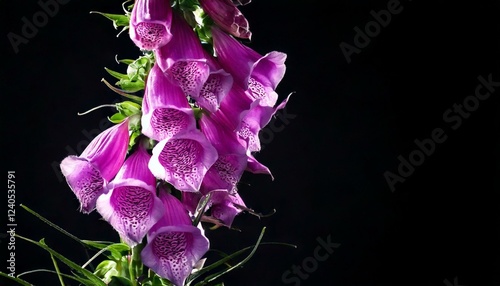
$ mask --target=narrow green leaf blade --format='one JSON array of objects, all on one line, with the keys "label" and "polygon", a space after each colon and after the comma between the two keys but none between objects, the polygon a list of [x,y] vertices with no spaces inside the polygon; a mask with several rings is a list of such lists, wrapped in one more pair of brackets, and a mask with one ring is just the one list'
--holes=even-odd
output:
[{"label": "narrow green leaf blade", "polygon": [[36,245],[42,248],[48,252],[66,265],[84,276],[90,280],[94,284],[87,284],[90,286],[106,286],[106,284],[97,276],[91,272],[81,267],[77,264],[46,245],[43,239],[38,242],[16,234],[16,236],[24,240]]},{"label": "narrow green leaf blade", "polygon": [[[66,274],[62,273],[58,273],[62,276],[69,279],[77,281],[85,285],[88,285],[92,283],[90,280],[86,279],[76,276]],[[46,269],[35,269],[37,270],[27,271],[22,273],[17,276],[20,277],[21,275],[25,275],[33,273],[41,272],[45,272],[53,274],[59,274],[55,271]]]},{"label": "narrow green leaf blade", "polygon": [[78,243],[82,243],[82,240],[70,233],[65,230],[57,225],[51,222],[47,219],[36,212],[32,210],[28,207],[26,205],[20,204],[20,206],[33,215],[47,224],[60,232],[74,240],[80,242]]},{"label": "narrow green leaf blade", "polygon": [[222,259],[207,267],[202,269],[194,274],[201,274],[207,271],[225,263],[231,259],[239,255],[243,252],[251,248],[250,254],[238,263],[233,266],[216,273],[208,276],[202,281],[196,284],[196,286],[206,285],[207,283],[211,282],[225,274],[241,266],[245,263],[253,256],[257,249],[260,244],[266,229],[264,226],[255,245],[245,248],[230,255]]},{"label": "narrow green leaf blade", "polygon": [[22,279],[10,276],[7,274],[1,271],[0,272],[0,276],[2,276],[9,279],[14,281],[20,284],[20,285],[27,286],[33,286],[32,284]]}]

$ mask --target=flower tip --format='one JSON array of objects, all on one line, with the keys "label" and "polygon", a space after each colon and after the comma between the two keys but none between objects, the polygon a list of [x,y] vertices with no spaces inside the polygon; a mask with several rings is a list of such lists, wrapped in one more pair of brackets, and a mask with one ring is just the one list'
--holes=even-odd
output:
[{"label": "flower tip", "polygon": [[70,175],[76,171],[78,168],[79,170],[78,165],[79,167],[77,160],[80,160],[77,156],[71,155],[66,157],[61,161],[60,165],[61,173],[66,177]]}]

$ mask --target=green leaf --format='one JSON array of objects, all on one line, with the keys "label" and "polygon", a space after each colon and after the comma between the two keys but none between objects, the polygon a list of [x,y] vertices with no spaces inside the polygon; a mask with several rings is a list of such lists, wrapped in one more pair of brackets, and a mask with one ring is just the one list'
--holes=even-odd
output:
[{"label": "green leaf", "polygon": [[105,248],[114,243],[115,242],[101,241],[100,241],[82,240],[81,241],[82,243],[93,248],[100,250]]},{"label": "green leaf", "polygon": [[52,255],[50,255],[53,262],[54,267],[57,275],[61,284],[61,286],[65,286],[63,278],[61,274],[63,274],[60,271],[59,267],[55,258],[54,255],[50,254]]},{"label": "green leaf", "polygon": [[106,256],[110,259],[119,260],[123,257],[127,255],[130,249],[130,248],[127,244],[123,243],[111,243],[105,244],[98,242],[84,240],[83,242],[92,247],[100,250],[100,252],[109,251],[111,254]]},{"label": "green leaf", "polygon": [[65,274],[63,273],[57,273],[56,271],[45,269],[37,269],[35,270],[27,271],[20,274],[17,276],[19,277],[23,275],[25,275],[34,273],[43,272],[55,274],[59,275],[65,278],[80,282],[81,283],[85,285],[91,283],[91,281],[87,279],[82,278],[77,276]]},{"label": "green leaf", "polygon": [[21,285],[26,286],[31,286],[34,285],[22,279],[10,276],[7,274],[1,271],[0,272],[0,276],[2,276],[18,283]]},{"label": "green leaf", "polygon": [[28,207],[26,205],[20,204],[21,207],[36,217],[55,229],[74,240],[75,240],[81,243],[82,242],[79,238],[68,232],[62,228],[55,224],[51,222],[50,221]]},{"label": "green leaf", "polygon": [[45,243],[43,238],[38,242],[24,237],[16,234],[16,236],[24,240],[36,245],[42,248],[72,269],[79,273],[89,280],[91,284],[84,283],[85,285],[92,286],[106,286],[106,284],[97,276],[91,272],[81,267],[77,264],[59,253],[51,248]]},{"label": "green leaf", "polygon": [[128,27],[130,18],[128,15],[118,14],[114,14],[104,13],[96,11],[92,11],[89,13],[95,13],[103,16],[112,21],[113,23],[114,28],[117,29],[122,26],[124,27]]}]

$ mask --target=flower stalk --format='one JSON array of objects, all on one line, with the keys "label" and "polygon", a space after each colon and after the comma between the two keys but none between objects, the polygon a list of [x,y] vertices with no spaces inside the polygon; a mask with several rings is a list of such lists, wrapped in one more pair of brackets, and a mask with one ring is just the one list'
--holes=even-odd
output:
[{"label": "flower stalk", "polygon": [[[262,54],[245,45],[252,37],[248,20],[238,7],[251,1],[215,0],[127,0],[123,5],[124,15],[96,12],[92,12],[103,16],[112,21],[115,29],[122,27],[120,36],[125,30],[140,54],[137,59],[123,59],[116,62],[127,65],[126,71],[119,72],[105,68],[106,72],[118,81],[113,84],[104,79],[100,80],[110,89],[124,98],[121,102],[100,105],[78,115],[87,115],[100,108],[114,107],[117,111],[108,117],[113,126],[98,134],[80,155],[70,155],[61,160],[60,168],[69,188],[77,198],[82,213],[88,214],[96,210],[116,233],[120,243],[81,240],[23,205],[26,210],[85,247],[96,251],[95,255],[82,265],[71,261],[46,244],[42,238],[40,242],[17,236],[49,252],[61,285],[65,286],[65,279],[72,279],[85,286],[106,285],[156,286],[223,285],[219,281],[221,276],[240,267],[252,257],[262,241],[265,227],[261,232],[255,245],[244,248],[215,261],[207,254],[212,245],[208,233],[220,228],[237,230],[235,217],[246,212],[261,218],[266,216],[248,207],[244,200],[246,194],[240,193],[240,180],[245,172],[271,175],[271,171],[255,157],[261,151],[259,133],[288,102],[290,95],[279,104],[277,87],[286,72],[286,53],[275,51]],[[72,269],[72,275],[61,273],[57,260]],[[248,251],[248,256],[232,266],[228,262]],[[99,258],[103,259],[94,270],[86,270],[90,263]],[[13,278],[18,284],[27,285],[24,280]]]},{"label": "flower stalk", "polygon": [[129,266],[130,278],[133,286],[136,286],[140,284],[138,284],[139,278],[140,280],[143,275],[143,265],[141,260],[141,256],[140,254],[143,248],[144,247],[142,243],[135,245],[131,250],[130,262]]}]

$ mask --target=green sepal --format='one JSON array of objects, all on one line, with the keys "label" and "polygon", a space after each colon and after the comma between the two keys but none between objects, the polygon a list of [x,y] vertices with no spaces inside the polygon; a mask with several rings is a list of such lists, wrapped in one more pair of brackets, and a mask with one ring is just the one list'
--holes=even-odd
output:
[{"label": "green sepal", "polygon": [[110,251],[110,258],[112,258],[116,260],[120,260],[123,257],[127,255],[130,250],[130,248],[127,244],[123,243],[115,243],[108,246],[107,245],[107,250]]},{"label": "green sepal", "polygon": [[201,108],[197,107],[193,107],[192,110],[193,108],[194,115],[196,119],[197,120],[201,119],[201,118],[205,112]]},{"label": "green sepal", "polygon": [[109,88],[113,91],[120,95],[129,99],[137,103],[142,104],[142,97],[141,97],[128,93],[129,92],[121,89],[116,88],[104,79],[101,79],[102,82]]},{"label": "green sepal", "polygon": [[[115,104],[116,107],[118,112],[109,117],[108,116],[108,120],[115,124],[120,123],[128,117],[129,117],[140,114],[141,112],[141,105],[131,101],[123,101],[123,102]],[[136,123],[138,122],[133,122]]]},{"label": "green sepal", "polygon": [[119,60],[118,62],[127,64],[128,65],[126,74],[121,73],[105,68],[107,72],[119,80],[115,85],[120,86],[123,91],[130,92],[136,92],[144,89],[147,76],[154,62],[154,57],[153,53],[147,53],[143,56],[142,56],[135,60],[126,59],[124,60]]},{"label": "green sepal", "polygon": [[145,88],[145,84],[144,81],[140,80],[135,81],[131,81],[127,79],[128,80],[121,80],[116,83],[116,85],[120,86],[122,89],[128,92],[136,92],[144,89]]},{"label": "green sepal", "polygon": [[154,62],[154,56],[152,53],[148,53],[143,56],[140,57],[134,61],[132,63],[128,64],[127,73],[129,80],[134,81],[141,79],[144,81],[152,66]]},{"label": "green sepal", "polygon": [[119,63],[123,63],[128,65],[134,62],[136,60],[130,59],[121,59],[123,60],[118,60]]},{"label": "green sepal", "polygon": [[126,116],[120,113],[116,113],[112,115],[113,116],[108,117],[108,120],[113,123],[116,124],[121,123],[124,119],[125,121]]},{"label": "green sepal", "polygon": [[127,74],[123,74],[112,70],[105,67],[104,69],[111,75],[117,79],[121,80],[125,80],[129,79],[129,76]]},{"label": "green sepal", "polygon": [[[128,118],[129,118],[129,129],[130,133],[129,137],[129,141],[128,152],[132,151],[133,147],[137,144],[142,134],[141,127],[141,114],[140,110],[138,113],[130,115]],[[113,116],[119,117],[118,113],[114,115]],[[128,103],[132,104],[136,103],[130,102]],[[108,119],[112,120],[112,117]]]},{"label": "green sepal", "polygon": [[128,117],[134,115],[141,113],[141,105],[131,101],[124,101],[120,103],[118,103],[116,104],[117,110],[122,114],[123,114]]},{"label": "green sepal", "polygon": [[130,151],[137,142],[137,138],[142,134],[140,130],[136,130],[131,133],[129,143],[129,149]]}]

